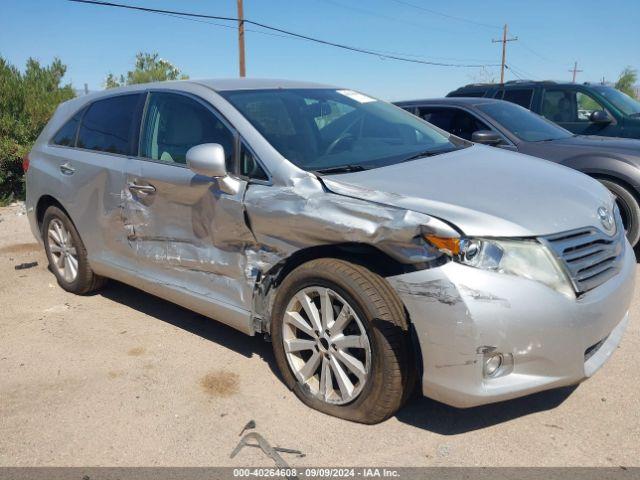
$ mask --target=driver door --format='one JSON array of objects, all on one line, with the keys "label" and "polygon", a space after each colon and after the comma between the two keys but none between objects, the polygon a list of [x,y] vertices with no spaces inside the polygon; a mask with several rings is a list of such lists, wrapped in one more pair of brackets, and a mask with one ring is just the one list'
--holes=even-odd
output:
[{"label": "driver door", "polygon": [[186,305],[204,314],[217,315],[221,310],[202,308],[203,302],[220,305],[232,310],[245,311],[250,309],[252,286],[246,279],[245,266],[245,245],[253,239],[245,223],[242,203],[246,182],[239,179],[237,192],[230,193],[222,192],[216,180],[196,174],[186,166],[186,153],[193,146],[205,143],[218,143],[224,148],[227,160],[227,172],[234,172],[236,133],[210,105],[190,95],[163,91],[149,93],[141,131],[139,157],[129,160],[126,170],[125,207],[123,212],[127,236],[138,275],[167,291],[183,296],[172,300],[185,305],[184,298],[192,298],[195,303]]}]

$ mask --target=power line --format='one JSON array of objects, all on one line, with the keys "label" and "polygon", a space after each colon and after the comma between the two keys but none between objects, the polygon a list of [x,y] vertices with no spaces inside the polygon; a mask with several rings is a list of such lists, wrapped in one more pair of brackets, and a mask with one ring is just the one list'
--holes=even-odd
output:
[{"label": "power line", "polygon": [[404,0],[391,0],[396,3],[411,7],[420,10],[449,19],[460,21],[468,23],[473,24],[487,28],[496,29],[500,29],[501,27],[497,25],[488,24],[465,18],[447,14],[440,12],[418,5],[409,2]]},{"label": "power line", "polygon": [[[509,70],[516,78],[522,80],[524,79],[523,76],[522,76],[516,72],[516,71],[512,66],[508,65],[505,64],[505,69]],[[503,83],[505,82],[500,82]]]},{"label": "power line", "polygon": [[533,49],[520,39],[519,40],[519,45],[535,55],[536,56],[545,61],[551,63],[557,63],[555,64],[561,63],[549,58]]},{"label": "power line", "polygon": [[[329,41],[297,33],[244,18],[242,21],[245,24],[250,24],[264,29],[281,33],[296,38],[363,54],[377,57],[406,62],[434,66],[454,67],[465,68],[479,68],[487,66],[497,66],[492,64],[487,65],[479,64],[456,64],[423,60],[384,53],[379,51],[342,44]],[[66,0],[71,2],[133,10],[151,13],[156,13],[175,16],[197,18],[202,18],[235,22],[241,22],[239,18],[223,16],[209,15],[186,12],[159,9],[94,0]]]}]

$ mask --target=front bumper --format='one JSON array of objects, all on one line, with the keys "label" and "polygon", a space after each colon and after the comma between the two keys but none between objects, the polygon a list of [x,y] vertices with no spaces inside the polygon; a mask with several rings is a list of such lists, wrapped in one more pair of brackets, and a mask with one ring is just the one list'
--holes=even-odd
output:
[{"label": "front bumper", "polygon": [[[593,375],[608,359],[619,343],[627,324],[628,308],[633,294],[636,260],[630,245],[626,241],[621,271],[605,283],[576,299],[571,299],[540,283],[519,277],[477,269],[452,262],[438,268],[418,271],[387,278],[402,299],[411,317],[421,350],[423,365],[422,389],[426,396],[450,405],[463,408],[505,400],[556,387],[576,384]],[[487,350],[512,355],[513,365],[505,368],[503,374],[493,378],[483,378],[483,364]]]}]

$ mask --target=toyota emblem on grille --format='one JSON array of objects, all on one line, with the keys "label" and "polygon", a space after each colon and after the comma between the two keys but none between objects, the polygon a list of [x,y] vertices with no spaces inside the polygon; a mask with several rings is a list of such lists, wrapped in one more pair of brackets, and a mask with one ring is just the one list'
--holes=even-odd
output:
[{"label": "toyota emblem on grille", "polygon": [[614,230],[615,224],[613,214],[607,207],[600,206],[597,211],[598,216],[602,224],[606,231],[610,232]]}]

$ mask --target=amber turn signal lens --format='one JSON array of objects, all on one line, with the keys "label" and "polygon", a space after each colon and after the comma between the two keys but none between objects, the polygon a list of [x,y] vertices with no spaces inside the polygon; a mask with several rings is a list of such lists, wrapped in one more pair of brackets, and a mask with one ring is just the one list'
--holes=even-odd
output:
[{"label": "amber turn signal lens", "polygon": [[433,235],[425,235],[424,238],[434,246],[440,250],[451,255],[458,255],[460,252],[460,239],[458,238],[441,237]]}]

